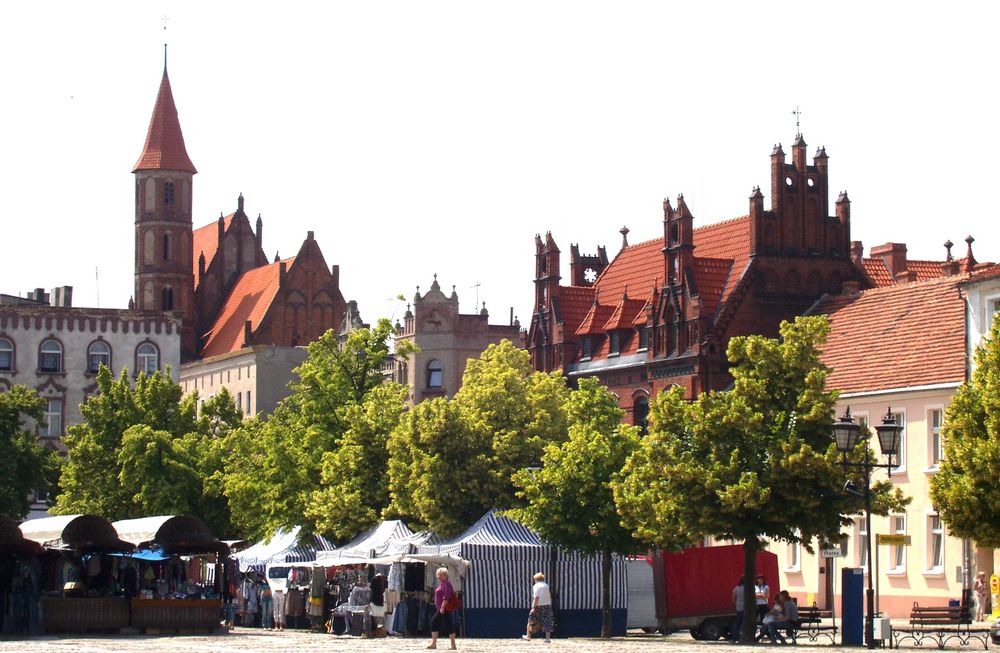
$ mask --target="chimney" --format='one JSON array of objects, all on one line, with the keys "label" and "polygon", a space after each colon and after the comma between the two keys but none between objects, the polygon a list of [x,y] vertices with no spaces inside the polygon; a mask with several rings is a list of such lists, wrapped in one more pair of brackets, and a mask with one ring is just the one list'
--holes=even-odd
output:
[{"label": "chimney", "polygon": [[949,239],[943,244],[946,249],[946,260],[940,265],[942,276],[953,276],[959,273],[960,266],[958,261],[955,261],[951,251],[953,244]]},{"label": "chimney", "polygon": [[340,272],[338,263],[331,266],[332,282],[335,288],[339,288],[339,284]]},{"label": "chimney", "polygon": [[244,335],[243,342],[242,346],[246,346],[250,345],[252,337],[252,324],[250,320],[246,320],[244,323]]},{"label": "chimney", "polygon": [[864,250],[862,241],[851,241],[851,259],[856,265],[861,266],[863,265]]},{"label": "chimney", "polygon": [[886,243],[886,244],[871,248],[871,256],[877,258],[881,258],[890,272],[891,276],[895,279],[903,272],[907,271],[907,248],[905,243]]},{"label": "chimney", "polygon": [[917,272],[909,270],[905,270],[897,274],[895,278],[897,283],[909,283],[913,282],[917,280]]},{"label": "chimney", "polygon": [[860,293],[860,285],[858,281],[854,280],[848,280],[842,282],[841,294],[848,297],[857,297]]}]

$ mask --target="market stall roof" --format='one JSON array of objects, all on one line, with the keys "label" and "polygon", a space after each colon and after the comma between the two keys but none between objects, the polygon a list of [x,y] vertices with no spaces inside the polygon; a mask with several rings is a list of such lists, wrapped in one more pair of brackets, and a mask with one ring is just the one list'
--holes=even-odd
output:
[{"label": "market stall roof", "polygon": [[319,551],[315,559],[320,560],[336,558],[352,558],[365,559],[411,553],[416,551],[417,547],[431,540],[433,536],[430,532],[415,533],[400,520],[386,520],[368,531],[363,533],[347,544],[332,551]]},{"label": "market stall roof", "polygon": [[72,550],[83,553],[98,552],[121,552],[134,550],[134,545],[119,538],[114,526],[104,518],[94,515],[68,515],[31,520],[23,523],[19,527],[24,537],[41,545],[46,548]]},{"label": "market stall roof", "polygon": [[331,550],[335,548],[329,540],[319,535],[314,535],[300,539],[301,527],[297,526],[289,530],[280,529],[269,539],[263,540],[234,555],[239,562],[240,570],[245,571],[254,567],[262,572],[268,563],[293,563],[310,564],[316,559],[319,552]]},{"label": "market stall roof", "polygon": [[214,536],[206,524],[197,517],[182,515],[167,515],[117,521],[112,525],[122,539],[138,547],[153,548],[161,548],[171,554],[219,553],[224,555],[228,553],[228,547]]},{"label": "market stall roof", "polygon": [[318,557],[313,565],[325,567],[339,567],[357,565],[390,565],[394,563],[422,563],[434,566],[445,566],[453,568],[464,568],[470,565],[469,561],[457,555],[449,554],[412,554],[402,554],[388,555],[371,558],[343,557],[334,556]]},{"label": "market stall roof", "polygon": [[25,538],[20,530],[16,521],[7,517],[0,516],[0,556],[6,556],[10,555],[24,557],[32,557],[36,556],[42,552],[42,548],[38,543]]},{"label": "market stall roof", "polygon": [[454,539],[436,544],[430,543],[418,547],[417,553],[443,553],[460,554],[464,545],[516,547],[543,547],[547,546],[535,533],[523,525],[499,514],[496,510],[490,510],[466,531]]}]

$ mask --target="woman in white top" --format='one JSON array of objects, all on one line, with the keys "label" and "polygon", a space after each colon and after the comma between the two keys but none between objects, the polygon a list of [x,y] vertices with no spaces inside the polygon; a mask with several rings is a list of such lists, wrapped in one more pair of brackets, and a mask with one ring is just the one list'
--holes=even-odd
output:
[{"label": "woman in white top", "polygon": [[544,631],[546,643],[550,642],[551,635],[555,628],[554,614],[552,606],[551,592],[548,584],[544,582],[545,578],[544,573],[538,572],[533,576],[534,584],[532,588],[532,603],[526,633],[521,639],[531,640],[533,629]]}]

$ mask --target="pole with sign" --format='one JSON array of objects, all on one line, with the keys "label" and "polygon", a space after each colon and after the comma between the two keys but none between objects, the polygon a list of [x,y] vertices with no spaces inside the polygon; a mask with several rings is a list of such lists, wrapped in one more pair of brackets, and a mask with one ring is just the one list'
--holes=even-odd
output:
[{"label": "pole with sign", "polygon": [[[876,540],[877,546],[910,546],[911,542],[911,536],[902,534],[876,534]],[[878,549],[876,548],[875,574],[876,592],[876,612],[880,614],[879,570],[879,560]]]},{"label": "pole with sign", "polygon": [[990,578],[990,585],[992,609],[992,616],[995,618],[1000,618],[1000,577],[996,574],[992,574]]}]

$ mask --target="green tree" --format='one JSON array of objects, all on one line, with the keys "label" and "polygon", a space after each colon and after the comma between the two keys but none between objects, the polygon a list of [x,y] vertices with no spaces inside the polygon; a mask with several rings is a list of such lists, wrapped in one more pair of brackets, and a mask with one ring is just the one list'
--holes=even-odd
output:
[{"label": "green tree", "polygon": [[30,508],[29,493],[35,490],[49,490],[54,488],[58,470],[58,460],[51,451],[37,444],[37,435],[24,428],[24,418],[30,418],[40,423],[44,421],[45,401],[33,390],[21,385],[16,385],[4,392],[0,392],[0,478],[4,479],[0,486],[0,514],[19,519],[28,514]]},{"label": "green tree", "polygon": [[[325,512],[312,506],[316,490],[323,489],[324,453],[335,451],[350,428],[357,409],[371,393],[382,385],[382,366],[390,352],[393,329],[388,320],[381,319],[373,329],[361,329],[351,332],[343,344],[331,330],[309,345],[307,359],[294,371],[299,378],[290,384],[291,393],[266,420],[251,420],[227,438],[229,455],[226,461],[222,485],[233,509],[234,520],[250,537],[265,537],[280,529],[302,525],[304,533],[317,532],[319,520],[327,520]],[[402,344],[396,355],[406,356],[410,350]]]},{"label": "green tree", "polygon": [[407,416],[390,438],[390,482],[391,504],[385,514],[410,518],[443,534],[454,533],[469,525],[491,508],[513,508],[520,504],[512,478],[517,471],[538,464],[547,443],[563,441],[566,436],[565,403],[569,393],[563,375],[532,372],[528,353],[505,340],[498,344],[489,346],[478,359],[469,359],[463,377],[462,386],[452,401],[423,402]]},{"label": "green tree", "polygon": [[157,372],[153,375],[139,374],[133,387],[125,370],[117,380],[113,378],[109,370],[102,366],[96,377],[98,392],[81,406],[83,421],[68,428],[65,441],[68,451],[60,481],[61,489],[55,509],[59,514],[90,513],[98,514],[113,520],[138,516],[133,505],[134,490],[123,486],[120,480],[119,456],[125,432],[134,426],[147,426],[153,432],[164,432],[177,439],[196,429],[196,395],[182,398],[182,388],[170,379],[169,372]]},{"label": "green tree", "polygon": [[466,428],[456,402],[439,397],[421,402],[405,415],[402,422],[390,438],[390,489],[393,499],[387,514],[409,517],[443,536],[451,536],[460,532],[494,506],[492,492],[492,452],[490,440],[484,433]]},{"label": "green tree", "polygon": [[566,409],[569,424],[567,440],[561,443],[549,443],[545,449],[540,470],[521,469],[513,478],[526,505],[521,509],[512,511],[514,517],[537,532],[545,540],[560,547],[600,555],[602,563],[602,638],[611,636],[611,578],[612,552],[633,553],[639,548],[630,530],[623,527],[615,504],[612,483],[619,475],[628,458],[640,443],[639,428],[621,423],[624,413],[615,397],[595,378],[580,379],[578,389],[570,393]]},{"label": "green tree", "polygon": [[[702,393],[693,402],[686,401],[679,386],[659,394],[651,405],[649,435],[625,465],[622,479],[615,483],[615,498],[625,525],[650,544],[668,549],[691,545],[706,535],[742,543],[744,553],[744,592],[746,612],[741,640],[752,641],[754,626],[753,582],[756,554],[768,539],[802,543],[809,551],[813,540],[838,541],[842,530],[863,507],[861,499],[843,492],[844,483],[853,475],[844,469],[830,435],[836,393],[825,389],[827,371],[818,357],[830,325],[824,317],[802,317],[780,325],[780,340],[756,336],[732,338],[727,351],[734,382],[731,391]],[[882,514],[905,503],[900,493],[884,480],[873,487],[876,510]],[[856,462],[863,458],[867,442],[861,442],[850,458]]]},{"label": "green tree", "polygon": [[170,514],[200,514],[202,482],[194,461],[180,444],[181,440],[166,431],[154,429],[147,425],[136,425],[127,429],[123,435],[117,461],[118,481],[131,502],[128,517]]},{"label": "green tree", "polygon": [[404,411],[407,388],[395,383],[388,383],[371,389],[360,403],[348,406],[345,416],[349,426],[336,449],[322,453],[320,488],[314,491],[306,510],[306,517],[314,520],[318,530],[338,538],[347,538],[365,530],[378,522],[384,509],[389,505],[388,445],[389,435],[397,426]]},{"label": "green tree", "polygon": [[976,353],[976,366],[971,379],[958,389],[946,410],[942,433],[944,440],[944,455],[939,472],[930,478],[930,497],[952,535],[972,540],[984,547],[1000,547],[1000,474],[1000,321],[995,319],[988,337]]}]

